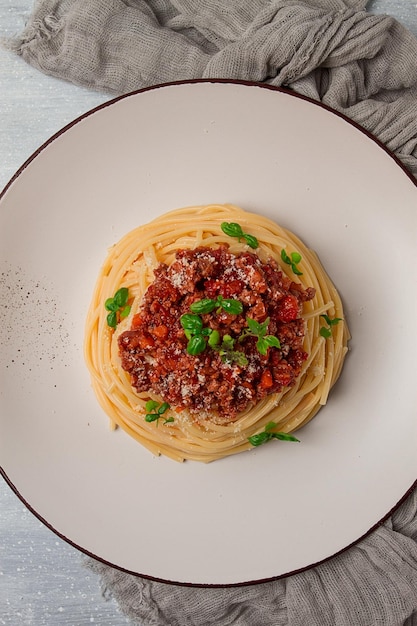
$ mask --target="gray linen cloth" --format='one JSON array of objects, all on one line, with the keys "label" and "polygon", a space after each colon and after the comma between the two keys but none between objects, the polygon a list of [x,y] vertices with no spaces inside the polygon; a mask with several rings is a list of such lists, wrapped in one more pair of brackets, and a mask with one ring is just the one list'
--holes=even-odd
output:
[{"label": "gray linen cloth", "polygon": [[417,176],[417,39],[390,16],[374,15],[365,12],[367,0],[210,0],[38,0],[26,29],[11,45],[24,59],[44,72],[90,88],[121,94],[146,86],[175,80],[199,78],[231,78],[265,82],[286,87],[320,101],[347,115],[379,138]]},{"label": "gray linen cloth", "polygon": [[[38,0],[24,32],[10,44],[26,61],[44,72],[89,88],[119,94],[162,82],[199,78],[226,78],[258,81],[286,87],[320,101],[345,114],[371,132],[395,154],[417,178],[417,39],[392,17],[367,14],[364,0],[147,0]],[[417,625],[417,492],[413,492],[389,519],[351,549],[314,568],[280,580],[251,586],[224,589],[179,587],[132,576],[90,559],[86,564],[100,576],[105,595],[112,595],[133,622],[148,626],[282,626],[405,626]]]}]

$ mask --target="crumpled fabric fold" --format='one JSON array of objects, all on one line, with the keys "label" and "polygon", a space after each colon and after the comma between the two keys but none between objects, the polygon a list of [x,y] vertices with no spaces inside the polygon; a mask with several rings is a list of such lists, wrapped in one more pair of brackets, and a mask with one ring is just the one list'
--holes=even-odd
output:
[{"label": "crumpled fabric fold", "polygon": [[417,38],[390,16],[368,14],[365,0],[253,0],[247,3],[235,0],[225,3],[218,0],[85,0],[37,0],[25,30],[11,42],[10,46],[29,63],[46,73],[89,88],[117,95],[160,83],[201,78],[220,78],[248,80],[286,87],[321,102],[346,115],[381,140],[417,178]]},{"label": "crumpled fabric fold", "polygon": [[225,588],[192,588],[166,584],[125,573],[89,558],[85,560],[85,565],[100,576],[103,592],[114,597],[121,609],[134,623],[144,626],[207,626],[214,624],[221,626],[350,626],[416,626],[417,616],[417,491],[413,491],[387,521],[351,548],[313,568],[278,580],[248,586]]}]

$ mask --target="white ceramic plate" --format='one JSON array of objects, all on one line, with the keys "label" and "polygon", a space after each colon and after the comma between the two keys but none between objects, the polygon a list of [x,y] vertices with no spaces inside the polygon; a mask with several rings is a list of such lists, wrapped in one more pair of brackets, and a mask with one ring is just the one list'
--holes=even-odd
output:
[{"label": "white ceramic plate", "polygon": [[[380,523],[408,493],[417,477],[416,361],[417,191],[414,181],[384,148],[342,117],[295,95],[261,86],[221,82],[198,82],[163,86],[118,99],[75,121],[40,149],[4,190],[0,205],[1,374],[0,383],[0,456],[4,476],[31,510],[61,536],[84,551],[122,569],[161,580],[202,585],[228,585],[275,578],[316,564],[348,547]],[[327,405],[299,434],[301,445],[274,442],[253,451],[207,465],[156,458],[121,431],[111,432],[90,388],[82,353],[84,321],[95,279],[108,247],[130,229],[165,211],[185,205],[228,202],[265,214],[293,230],[317,251],[342,294],[352,335],[351,350],[342,376]]]}]

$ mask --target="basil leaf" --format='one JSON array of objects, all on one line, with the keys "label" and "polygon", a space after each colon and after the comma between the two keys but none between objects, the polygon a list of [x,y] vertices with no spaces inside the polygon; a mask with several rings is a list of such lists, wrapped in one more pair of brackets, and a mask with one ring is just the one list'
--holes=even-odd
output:
[{"label": "basil leaf", "polygon": [[211,299],[204,299],[197,301],[193,302],[190,306],[190,310],[194,313],[203,314],[212,312],[216,306],[216,301]]},{"label": "basil leaf", "polygon": [[111,312],[115,312],[118,310],[119,306],[115,301],[114,298],[108,298],[105,302],[105,309]]},{"label": "basil leaf", "polygon": [[233,237],[241,237],[243,236],[243,232],[241,227],[240,224],[231,222],[232,223],[224,222],[220,225],[222,230],[226,235]]},{"label": "basil leaf", "polygon": [[220,334],[218,330],[213,330],[209,336],[208,340],[208,344],[212,349],[220,343]]},{"label": "basil leaf", "polygon": [[327,314],[323,314],[319,317],[323,317],[327,324],[328,324],[328,328],[324,327],[324,326],[320,328],[319,333],[321,336],[325,338],[329,338],[332,334],[331,329],[332,326],[337,324],[341,321],[343,321],[342,318],[330,318]]},{"label": "basil leaf", "polygon": [[291,268],[294,274],[298,275],[302,275],[302,273],[297,267],[297,265],[302,259],[301,255],[297,252],[292,252],[290,257],[283,248],[281,251],[281,258],[283,262],[289,265],[291,265]]},{"label": "basil leaf", "polygon": [[321,317],[325,320],[328,325],[330,325],[332,320],[331,319],[328,315],[324,314],[321,314],[320,317]]},{"label": "basil leaf", "polygon": [[281,253],[281,258],[283,262],[287,264],[291,264],[291,259],[287,254],[284,248],[283,250],[282,248]]},{"label": "basil leaf", "polygon": [[203,325],[201,318],[197,315],[191,314],[185,314],[181,316],[180,321],[182,328],[187,331],[191,331],[194,334],[201,332]]},{"label": "basil leaf", "polygon": [[117,313],[120,312],[120,319],[127,317],[129,314],[131,309],[130,305],[127,305],[128,297],[128,288],[124,287],[117,290],[113,298],[107,298],[104,304],[106,310],[111,311],[107,317],[107,323],[111,328],[115,328],[118,322]]},{"label": "basil leaf", "polygon": [[108,326],[112,328],[116,328],[117,324],[117,315],[116,311],[113,311],[108,314],[106,319],[107,321]]},{"label": "basil leaf", "polygon": [[268,335],[264,337],[264,340],[269,347],[273,347],[280,348],[281,346],[280,342],[278,338],[272,335]]},{"label": "basil leaf", "polygon": [[249,329],[253,334],[257,335],[261,334],[261,325],[255,320],[251,318],[246,318],[246,321]]},{"label": "basil leaf", "polygon": [[271,439],[271,433],[263,431],[263,432],[254,435],[249,437],[248,439],[251,444],[256,447],[265,443]]},{"label": "basil leaf", "polygon": [[131,310],[131,306],[130,305],[126,305],[120,312],[120,318],[124,319],[125,318],[128,316]]},{"label": "basil leaf", "polygon": [[230,335],[226,334],[223,337],[222,344],[222,348],[229,350],[233,349],[235,341]]},{"label": "basil leaf", "polygon": [[249,442],[254,446],[258,446],[271,440],[274,439],[286,441],[299,442],[299,440],[291,434],[282,432],[273,432],[272,428],[276,427],[276,422],[269,422],[265,427],[264,431],[248,438]]},{"label": "basil leaf", "polygon": [[161,415],[169,409],[170,407],[169,403],[165,402],[161,404],[161,405],[157,410],[158,415]]},{"label": "basil leaf", "polygon": [[330,326],[332,326],[338,324],[341,320],[342,322],[342,318],[334,318],[329,320],[328,322]]},{"label": "basil leaf", "polygon": [[248,360],[244,354],[245,353],[243,353],[239,351],[228,351],[225,356],[226,360],[230,360],[230,361],[234,362],[241,367],[244,367],[248,365]]},{"label": "basil leaf", "polygon": [[259,353],[265,356],[267,355],[268,347],[268,345],[264,338],[259,338],[256,344],[257,349]]},{"label": "basil leaf", "polygon": [[243,237],[247,244],[253,249],[255,249],[259,247],[259,244],[257,239],[255,236],[248,234],[244,234]]},{"label": "basil leaf", "polygon": [[257,238],[254,236],[243,232],[242,228],[239,224],[231,222],[232,223],[222,222],[221,227],[222,231],[227,235],[233,237],[238,237],[239,241],[243,238],[249,247],[256,249],[259,245]]},{"label": "basil leaf", "polygon": [[270,317],[267,317],[263,323],[259,324],[259,334],[262,338],[264,336],[266,332],[270,322]]},{"label": "basil leaf", "polygon": [[238,300],[234,299],[222,299],[220,303],[223,310],[231,314],[238,315],[236,314],[241,314],[243,311],[243,307],[242,303]]},{"label": "basil leaf", "polygon": [[147,413],[150,413],[159,406],[159,402],[158,402],[154,400],[148,400],[145,405],[145,409]]},{"label": "basil leaf", "polygon": [[321,327],[319,333],[322,337],[327,338],[329,338],[331,335],[332,334],[330,329],[325,327]]},{"label": "basil leaf", "polygon": [[149,423],[153,422],[159,419],[160,415],[159,417],[158,413],[151,413],[145,415],[145,421]]},{"label": "basil leaf", "polygon": [[127,302],[128,298],[128,289],[125,287],[123,287],[116,291],[114,298],[114,300],[118,305],[120,307],[124,306]]},{"label": "basil leaf", "polygon": [[274,432],[270,433],[272,437],[272,438],[280,440],[287,441],[299,442],[300,440],[290,434],[282,432]]},{"label": "basil leaf", "polygon": [[190,339],[187,345],[187,352],[192,355],[197,355],[201,353],[205,350],[206,346],[206,342],[203,336],[201,335],[196,335]]}]

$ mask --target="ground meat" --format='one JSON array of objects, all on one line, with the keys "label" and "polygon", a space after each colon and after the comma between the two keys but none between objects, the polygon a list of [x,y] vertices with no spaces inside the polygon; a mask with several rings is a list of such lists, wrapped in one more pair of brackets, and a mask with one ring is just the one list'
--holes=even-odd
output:
[{"label": "ground meat", "polygon": [[[123,368],[130,374],[132,386],[139,392],[153,392],[178,410],[186,409],[198,419],[199,415],[217,422],[233,422],[242,411],[253,406],[265,396],[293,385],[307,356],[303,350],[304,322],[300,317],[303,302],[312,299],[316,293],[313,288],[305,289],[284,275],[274,260],[263,263],[256,254],[247,252],[236,255],[231,253],[226,245],[215,249],[201,247],[191,250],[179,250],[171,266],[160,265],[155,272],[155,280],[148,288],[139,311],[133,318],[131,328],[119,336],[119,350]],[[243,313],[233,314],[218,308],[201,316],[206,332],[219,331],[220,343],[225,335],[234,339],[233,351],[241,353],[245,361],[231,357],[231,353],[208,347],[201,353],[193,356],[186,351],[188,341],[180,321],[181,316],[190,312],[190,304],[206,298],[215,300],[219,297],[238,300],[243,304]],[[270,347],[264,356],[256,347],[257,337],[244,336],[248,329],[247,317],[262,323],[269,317],[267,333],[280,339],[281,348]]]}]

